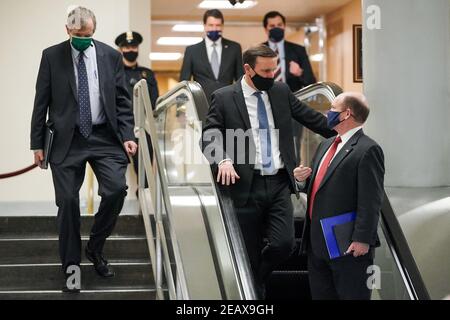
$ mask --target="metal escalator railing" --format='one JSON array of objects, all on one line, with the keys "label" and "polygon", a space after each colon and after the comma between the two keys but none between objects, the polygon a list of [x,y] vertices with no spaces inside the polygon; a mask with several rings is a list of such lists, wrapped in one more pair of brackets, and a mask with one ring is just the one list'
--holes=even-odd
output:
[{"label": "metal escalator railing", "polygon": [[[147,233],[150,253],[153,264],[153,273],[156,281],[159,299],[241,299],[250,300],[257,299],[242,238],[233,210],[231,200],[216,187],[209,164],[204,160],[198,143],[201,135],[201,124],[198,120],[205,117],[209,107],[202,89],[198,84],[191,82],[183,82],[167,94],[158,99],[156,110],[152,112],[144,79],[135,86],[135,106],[138,111],[136,122],[139,129],[140,160],[139,171],[139,198]],[[152,139],[154,159],[151,164],[146,138],[146,131]],[[145,189],[145,176],[148,180],[150,192]]]},{"label": "metal escalator railing", "polygon": [[[386,299],[391,300],[396,299],[427,300],[430,298],[415,261],[398,220],[390,204],[388,196],[387,197],[386,192],[380,214],[380,223],[378,232],[380,236],[381,246],[376,252],[375,265],[379,267],[381,274],[379,283],[374,283],[374,287],[372,299]],[[296,93],[296,97],[318,111],[325,112],[330,108],[332,100],[343,91],[339,86],[331,83],[318,83],[303,89]],[[303,135],[301,156],[303,161],[306,165],[310,164],[315,151],[323,138],[315,134],[308,130]],[[302,207],[306,207],[305,203]]]}]

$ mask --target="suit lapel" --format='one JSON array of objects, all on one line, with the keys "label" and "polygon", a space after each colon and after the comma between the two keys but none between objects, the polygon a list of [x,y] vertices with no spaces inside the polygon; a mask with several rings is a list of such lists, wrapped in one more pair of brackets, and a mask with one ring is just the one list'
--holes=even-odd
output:
[{"label": "suit lapel", "polygon": [[353,135],[351,139],[347,142],[335,157],[332,161],[320,186],[319,189],[320,190],[331,176],[343,160],[352,152],[360,137],[362,136],[363,132],[364,131],[360,130],[358,132]]},{"label": "suit lapel", "polygon": [[246,127],[245,130],[251,129],[251,125],[249,116],[242,89],[241,83],[242,77],[241,79],[237,81],[234,85],[235,86],[233,98],[234,98],[235,104],[244,123]]},{"label": "suit lapel", "polygon": [[272,87],[268,92],[269,99],[273,116],[275,129],[280,129],[282,128],[282,124],[279,121],[279,116],[278,109],[275,103],[274,102],[283,100],[281,99],[277,99],[276,94],[277,92]]},{"label": "suit lapel", "polygon": [[211,79],[215,79],[215,78],[207,52],[206,42],[204,39],[202,43],[201,41],[200,49],[201,47],[200,54],[200,61],[205,61],[205,63],[204,64]]},{"label": "suit lapel", "polygon": [[100,96],[103,102],[104,103],[105,103],[104,98],[104,93],[103,95],[104,90],[105,76],[105,72],[106,68],[104,62],[105,61],[104,57],[104,53],[103,51],[96,41],[94,41],[95,45],[97,62],[98,74],[99,80]]},{"label": "suit lapel", "polygon": [[65,64],[65,68],[69,79],[69,83],[71,87],[75,99],[78,103],[78,94],[76,84],[75,74],[74,67],[74,63],[72,53],[72,49],[70,44],[70,40],[66,42],[64,56]]},{"label": "suit lapel", "polygon": [[222,50],[220,64],[219,75],[219,79],[223,73],[225,69],[224,69],[228,64],[228,59],[231,58],[227,53],[229,49],[229,45],[227,40],[222,38]]},{"label": "suit lapel", "polygon": [[286,73],[285,71],[286,81],[290,73],[290,69],[289,62],[292,61],[289,56],[290,51],[288,49],[288,44],[286,40],[284,42],[284,51],[285,67]]}]

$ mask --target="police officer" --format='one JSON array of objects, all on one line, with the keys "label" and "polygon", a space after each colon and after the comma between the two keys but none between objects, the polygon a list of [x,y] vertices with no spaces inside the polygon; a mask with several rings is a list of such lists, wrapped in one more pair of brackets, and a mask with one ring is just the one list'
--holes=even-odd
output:
[{"label": "police officer", "polygon": [[[152,104],[152,108],[155,109],[157,100],[159,95],[157,83],[154,74],[152,70],[138,65],[137,60],[139,53],[139,46],[143,41],[142,36],[136,32],[130,31],[122,34],[117,37],[115,42],[123,56],[123,60],[128,88],[131,96],[133,97],[134,86],[144,78],[147,82],[150,98]],[[133,156],[133,162],[135,171],[138,175],[138,163],[139,155],[137,154]],[[151,161],[153,159],[153,153],[150,136],[147,134],[148,147],[150,152]],[[148,188],[148,183],[146,178],[145,187]],[[138,197],[138,192],[135,193]]]},{"label": "police officer", "polygon": [[155,108],[157,99],[159,95],[157,83],[154,74],[152,70],[138,65],[137,60],[139,53],[139,46],[143,40],[142,36],[136,32],[130,31],[122,34],[117,37],[115,42],[123,56],[123,61],[125,66],[125,70],[127,81],[131,96],[133,96],[133,90],[136,83],[143,79],[147,81],[152,107]]}]

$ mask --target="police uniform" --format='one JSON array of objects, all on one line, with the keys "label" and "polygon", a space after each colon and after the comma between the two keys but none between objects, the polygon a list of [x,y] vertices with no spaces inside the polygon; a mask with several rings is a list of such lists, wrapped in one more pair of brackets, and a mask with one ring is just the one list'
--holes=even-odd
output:
[{"label": "police uniform", "polygon": [[[125,69],[127,84],[131,96],[133,96],[134,87],[140,80],[145,79],[147,82],[151,102],[154,109],[159,95],[157,83],[154,73],[151,69],[136,65],[133,67],[129,67],[125,66]],[[118,47],[133,46],[138,46],[142,43],[143,39],[139,33],[130,31],[122,34],[117,37],[115,42]]]},{"label": "police uniform", "polygon": [[[153,70],[143,67],[136,65],[132,67],[125,66],[125,70],[127,85],[131,97],[134,97],[133,93],[134,87],[137,83],[143,79],[145,79],[147,82],[150,98],[152,104],[152,108],[155,109],[157,100],[159,95],[157,83]],[[118,47],[134,46],[138,46],[142,43],[143,39],[139,33],[130,31],[122,34],[117,37],[115,42]],[[151,162],[153,158],[153,150],[150,137],[147,133],[148,147],[150,152]],[[138,174],[138,161],[139,157],[137,153],[133,158],[134,169]],[[147,179],[145,179],[145,187],[148,187]],[[138,195],[138,192],[135,193]]]}]

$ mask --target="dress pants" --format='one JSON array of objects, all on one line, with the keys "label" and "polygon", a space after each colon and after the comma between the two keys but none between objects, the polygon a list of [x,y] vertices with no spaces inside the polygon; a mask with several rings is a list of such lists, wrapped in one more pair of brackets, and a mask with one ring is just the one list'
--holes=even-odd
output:
[{"label": "dress pants", "polygon": [[367,255],[356,258],[351,255],[331,260],[326,260],[322,258],[315,256],[310,248],[308,251],[308,269],[311,292],[313,300],[370,300],[371,296],[371,291],[367,285],[367,281],[370,275],[367,272],[368,267],[373,265],[374,257],[374,249],[371,249]]},{"label": "dress pants", "polygon": [[91,135],[86,139],[76,130],[68,153],[64,161],[60,164],[51,164],[56,200],[56,204],[59,209],[57,218],[59,234],[59,252],[64,272],[69,265],[79,265],[81,261],[81,247],[79,194],[85,175],[86,162],[90,164],[97,178],[99,186],[99,194],[102,199],[91,230],[88,246],[90,251],[101,254],[107,238],[111,235],[123,206],[124,200],[127,194],[126,176],[125,176],[128,164],[128,159],[123,148],[120,143],[106,125],[94,126]]},{"label": "dress pants", "polygon": [[[290,180],[287,171],[283,170],[274,176],[265,176],[255,173],[247,204],[244,207],[236,208],[237,217],[238,219],[257,286],[263,288],[266,281],[274,269],[290,257],[294,248],[294,231],[293,208],[291,200]],[[267,243],[263,243],[265,236],[267,239]]]}]

